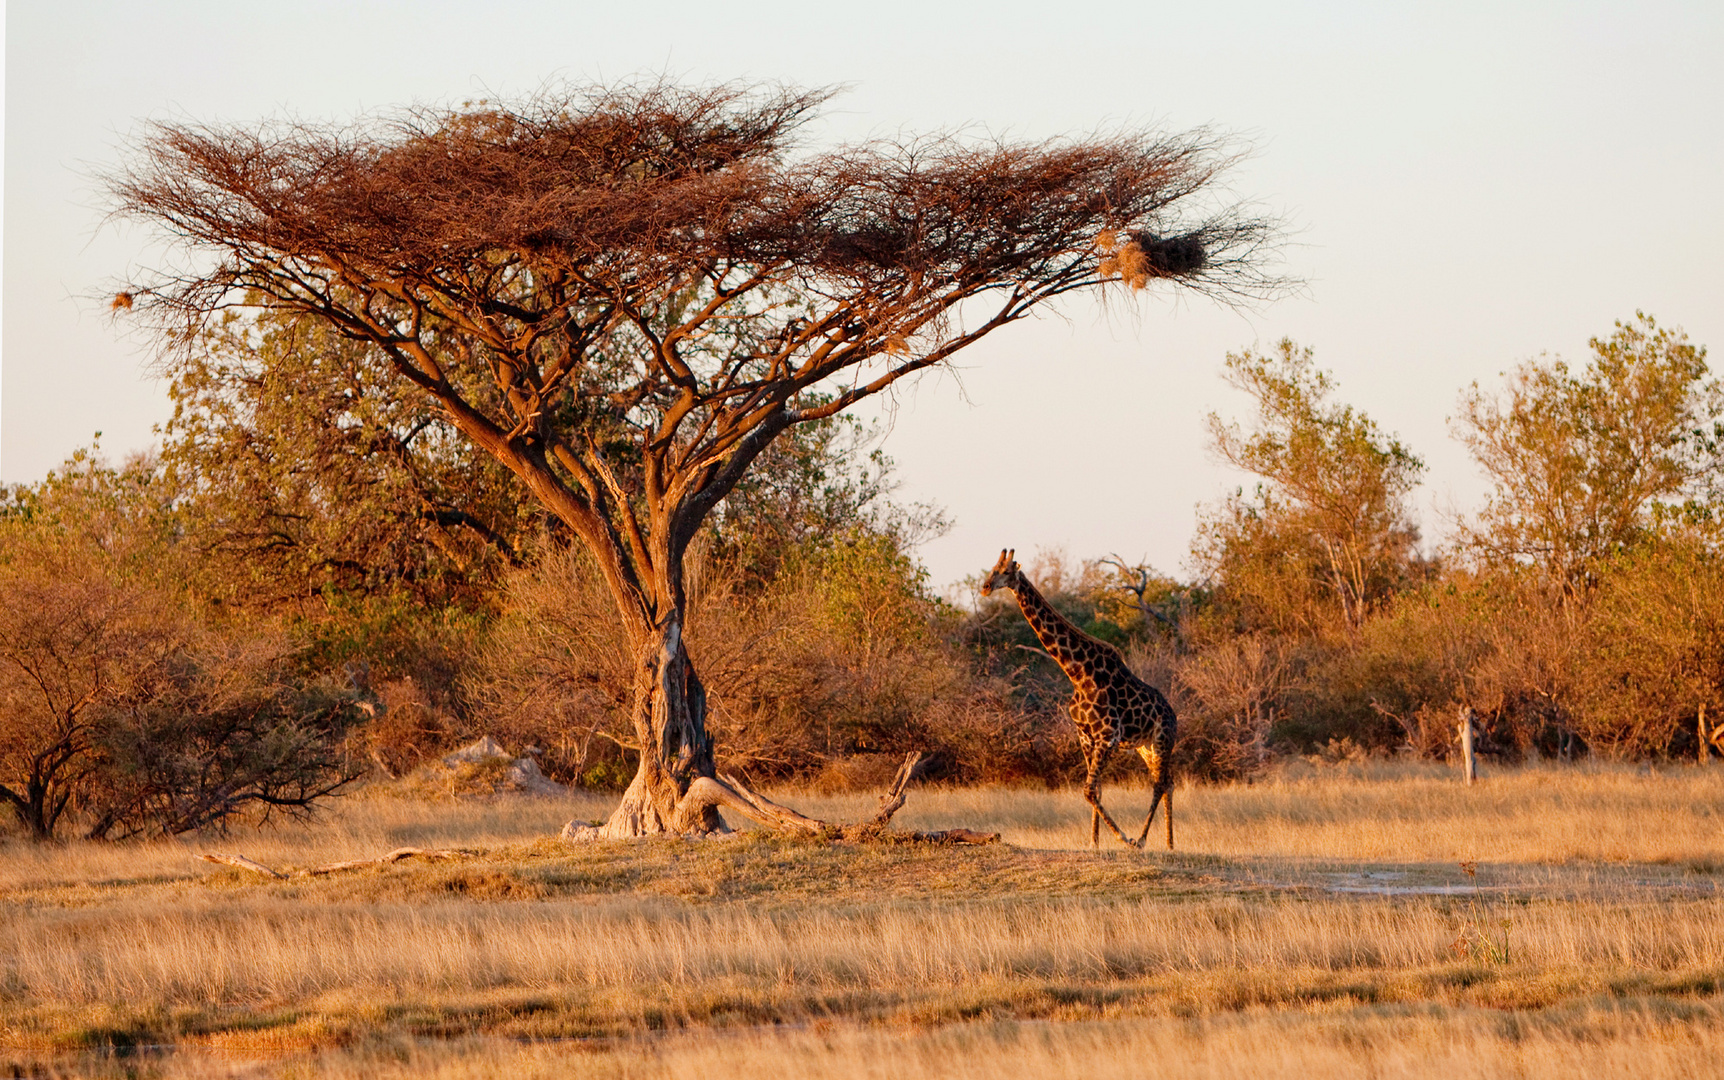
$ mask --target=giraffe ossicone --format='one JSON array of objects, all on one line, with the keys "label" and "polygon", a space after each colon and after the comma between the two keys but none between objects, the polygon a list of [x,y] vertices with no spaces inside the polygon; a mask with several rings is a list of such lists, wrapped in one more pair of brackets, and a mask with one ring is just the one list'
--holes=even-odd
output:
[{"label": "giraffe ossicone", "polygon": [[[1177,732],[1177,717],[1160,691],[1133,674],[1118,649],[1085,633],[1054,608],[1028,580],[1015,560],[1015,549],[1005,549],[981,587],[983,597],[999,587],[1013,591],[1024,616],[1045,650],[1071,681],[1075,690],[1067,710],[1078,731],[1086,765],[1085,797],[1092,807],[1092,846],[1099,846],[1100,826],[1104,821],[1122,843],[1142,849],[1160,804],[1165,800],[1168,849],[1174,846],[1172,814],[1172,751]],[[1121,745],[1133,748],[1148,767],[1152,785],[1152,802],[1141,833],[1135,841],[1122,832],[1100,802],[1098,780],[1102,770]]]}]

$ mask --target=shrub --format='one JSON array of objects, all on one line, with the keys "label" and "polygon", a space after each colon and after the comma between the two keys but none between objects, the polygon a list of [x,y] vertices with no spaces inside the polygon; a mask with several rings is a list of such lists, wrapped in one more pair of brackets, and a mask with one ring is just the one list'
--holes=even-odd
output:
[{"label": "shrub", "polygon": [[285,640],[275,635],[229,632],[220,636],[201,634],[102,710],[94,737],[99,783],[88,797],[91,838],[117,838],[149,834],[173,835],[225,824],[237,815],[260,821],[276,813],[304,816],[318,799],[335,793],[359,777],[364,765],[350,756],[344,741],[360,715],[354,695],[345,687],[296,676]]},{"label": "shrub", "polygon": [[183,539],[173,527],[172,503],[147,459],[114,471],[86,452],[41,484],[12,492],[0,515],[0,795],[32,838],[49,839],[70,820],[81,820],[97,836],[175,833],[219,823],[244,810],[299,812],[354,778],[342,746],[354,716],[352,694],[298,674],[293,651],[281,632],[211,617],[185,583]]}]

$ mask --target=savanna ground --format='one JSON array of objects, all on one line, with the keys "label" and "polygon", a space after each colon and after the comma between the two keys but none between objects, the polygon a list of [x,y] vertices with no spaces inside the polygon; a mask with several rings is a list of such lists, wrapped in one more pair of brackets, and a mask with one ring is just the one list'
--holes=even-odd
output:
[{"label": "savanna ground", "polygon": [[[749,833],[733,840],[574,846],[551,838],[567,818],[601,816],[611,799],[438,802],[360,796],[336,801],[319,822],[178,844],[7,846],[0,860],[0,1056],[18,1075],[361,1076],[841,1076],[1138,1076],[1152,1070],[1195,1076],[1702,1076],[1724,1058],[1724,768],[1548,766],[1494,774],[1469,791],[1438,766],[1295,766],[1252,786],[1182,788],[1175,797],[1180,851],[1088,850],[1088,813],[1077,793],[996,789],[914,790],[899,827],[999,830],[1005,843],[981,848],[825,844]],[[236,852],[281,869],[367,857],[404,845],[466,848],[472,856],[279,881],[194,860],[196,851]],[[874,798],[782,794],[796,806],[829,820],[867,817]],[[1113,788],[1109,805],[1141,820],[1148,793]]]}]

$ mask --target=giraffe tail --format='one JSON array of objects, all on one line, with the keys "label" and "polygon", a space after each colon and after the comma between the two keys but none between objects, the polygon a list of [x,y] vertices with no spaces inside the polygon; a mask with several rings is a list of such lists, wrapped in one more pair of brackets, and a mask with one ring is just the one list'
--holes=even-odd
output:
[{"label": "giraffe tail", "polygon": [[1164,796],[1166,807],[1166,833],[1168,850],[1172,851],[1174,847],[1173,802],[1173,787],[1169,786]]}]

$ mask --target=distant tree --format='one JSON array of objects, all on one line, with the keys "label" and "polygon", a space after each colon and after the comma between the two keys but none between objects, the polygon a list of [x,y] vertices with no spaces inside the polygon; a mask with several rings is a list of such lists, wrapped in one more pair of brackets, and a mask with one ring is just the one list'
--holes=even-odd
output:
[{"label": "distant tree", "polygon": [[1660,328],[1652,317],[1639,312],[1632,323],[1618,322],[1610,339],[1590,339],[1591,357],[1579,374],[1561,360],[1524,363],[1508,376],[1502,395],[1487,394],[1475,383],[1462,397],[1457,433],[1496,486],[1488,505],[1466,534],[1466,542],[1486,560],[1522,560],[1540,567],[1554,587],[1569,594],[1586,586],[1598,561],[1645,538],[1659,510],[1708,496],[1718,474],[1718,445],[1724,429],[1724,392],[1708,375],[1704,348],[1690,344],[1683,331]]},{"label": "distant tree", "polygon": [[1268,761],[1268,739],[1279,717],[1290,676],[1287,643],[1265,634],[1245,634],[1211,642],[1200,652],[1179,657],[1172,666],[1168,682],[1180,711],[1182,768],[1191,775],[1208,780],[1236,780],[1257,774]]},{"label": "distant tree", "polygon": [[1164,279],[1217,290],[1256,287],[1264,225],[1214,203],[1212,182],[1228,162],[1206,134],[1157,139],[1137,134],[1030,145],[940,137],[808,153],[793,138],[826,94],[651,86],[549,94],[513,107],[485,102],[339,129],[287,123],[252,128],[162,124],[133,148],[133,167],[111,180],[120,215],[153,224],[181,246],[187,268],[126,286],[126,297],[158,320],[170,358],[183,358],[220,310],[243,304],[308,315],[386,355],[397,378],[435,404],[452,428],[507,469],[589,549],[614,599],[634,666],[633,721],[641,751],[638,773],[604,833],[614,837],[717,829],[713,757],[705,692],[685,648],[685,556],[702,525],[778,437],[795,425],[828,419],[1068,292]]},{"label": "distant tree", "polygon": [[115,470],[92,447],[79,452],[40,483],[9,488],[0,511],[0,796],[25,831],[37,840],[51,837],[68,811],[75,811],[100,764],[95,742],[102,710],[115,693],[124,693],[171,651],[179,635],[179,620],[155,601],[161,577],[173,575],[163,556],[172,502],[157,489],[154,463],[141,457]]},{"label": "distant tree", "polygon": [[1615,756],[1640,757],[1672,753],[1682,743],[1685,758],[1694,752],[1695,718],[1702,710],[1715,719],[1724,715],[1724,548],[1716,521],[1663,529],[1659,535],[1614,554],[1595,566],[1597,581],[1572,663],[1575,686],[1572,726],[1591,745]]},{"label": "distant tree", "polygon": [[256,808],[297,813],[356,778],[342,754],[342,738],[357,714],[350,694],[309,686],[289,670],[287,645],[275,634],[227,625],[219,636],[200,628],[175,546],[173,500],[160,490],[161,474],[147,458],[110,469],[93,453],[83,452],[40,484],[11,490],[0,512],[0,797],[29,836],[46,840],[74,818],[99,835],[187,831]]},{"label": "distant tree", "polygon": [[103,710],[114,696],[127,693],[173,650],[176,632],[138,589],[117,587],[82,560],[49,559],[41,552],[22,553],[15,544],[0,568],[0,795],[32,839],[50,839],[76,798],[86,795],[101,764],[96,742]]},{"label": "distant tree", "polygon": [[1258,419],[1250,432],[1211,413],[1208,422],[1213,451],[1233,465],[1263,478],[1252,501],[1238,494],[1207,520],[1198,554],[1211,574],[1242,599],[1257,595],[1258,618],[1277,630],[1311,629],[1309,614],[1319,598],[1326,595],[1349,628],[1360,627],[1373,606],[1403,582],[1419,536],[1405,502],[1425,467],[1420,459],[1361,412],[1333,401],[1332,376],[1314,366],[1312,351],[1284,338],[1270,356],[1251,350],[1226,356],[1227,380],[1256,400]]},{"label": "distant tree", "polygon": [[169,385],[176,411],[165,428],[161,464],[177,490],[181,527],[197,554],[199,584],[227,604],[262,613],[313,608],[323,601],[403,594],[419,605],[471,604],[499,566],[519,561],[519,549],[540,516],[523,507],[524,492],[513,475],[459,434],[435,403],[400,379],[381,348],[340,335],[325,322],[303,315],[271,310],[252,320],[230,315],[181,356]]},{"label": "distant tree", "polygon": [[1183,646],[1186,626],[1194,605],[1204,598],[1203,587],[1186,585],[1143,562],[1129,564],[1117,554],[1096,561],[1097,569],[1105,567],[1110,576],[1108,593],[1099,605],[1099,612],[1105,619],[1129,633],[1152,637],[1167,637],[1176,648]]},{"label": "distant tree", "polygon": [[829,419],[796,425],[774,441],[718,507],[711,518],[715,557],[739,574],[743,589],[762,589],[817,550],[859,535],[887,538],[903,554],[944,533],[950,525],[941,508],[925,503],[905,504],[890,497],[898,489],[894,461],[879,448],[879,432],[842,413]]}]

